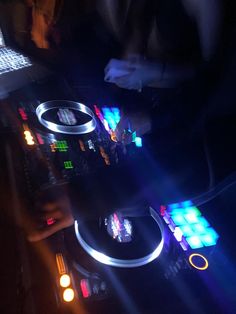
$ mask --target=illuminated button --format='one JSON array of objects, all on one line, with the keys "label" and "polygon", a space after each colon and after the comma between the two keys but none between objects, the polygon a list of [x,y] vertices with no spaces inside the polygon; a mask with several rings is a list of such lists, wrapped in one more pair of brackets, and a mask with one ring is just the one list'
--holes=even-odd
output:
[{"label": "illuminated button", "polygon": [[104,118],[103,123],[103,124],[107,132],[109,132],[109,127],[108,123]]},{"label": "illuminated button", "polygon": [[42,145],[44,144],[44,141],[42,137],[39,133],[36,133],[36,136],[39,144]]},{"label": "illuminated button", "polygon": [[111,140],[115,142],[117,142],[117,138],[116,135],[114,131],[112,131],[111,134]]},{"label": "illuminated button", "polygon": [[201,235],[201,240],[205,246],[209,246],[216,245],[217,241],[219,237],[218,235],[213,228],[207,228],[206,231],[207,231],[206,234]]},{"label": "illuminated button", "polygon": [[60,275],[61,274],[65,274],[66,272],[66,268],[65,264],[64,259],[61,253],[57,253],[56,255],[56,259],[57,267]]},{"label": "illuminated button", "polygon": [[56,141],[55,144],[56,149],[60,152],[67,152],[68,148],[67,141],[63,140],[65,141]]},{"label": "illuminated button", "polygon": [[25,130],[27,131],[24,131],[24,134],[27,145],[30,145],[31,146],[35,144],[33,137],[30,131],[29,130]]},{"label": "illuminated button", "polygon": [[182,208],[173,208],[175,209],[171,209],[170,213],[172,214],[170,215],[174,215],[178,214],[183,215],[185,212],[186,211]]},{"label": "illuminated button", "polygon": [[52,152],[56,152],[56,148],[55,143],[54,143],[50,145],[51,151]]},{"label": "illuminated button", "polygon": [[172,203],[174,204],[170,204],[169,207],[171,209],[179,208],[179,206],[180,208],[179,203]]},{"label": "illuminated button", "polygon": [[65,169],[73,169],[73,166],[72,161],[65,161],[64,164]]},{"label": "illuminated button", "polygon": [[199,224],[194,224],[193,223],[192,228],[194,232],[194,233],[201,234],[205,233],[206,231],[206,227],[205,229],[204,225],[197,223]]},{"label": "illuminated button", "polygon": [[193,223],[198,223],[198,218],[195,213],[191,212],[193,213],[189,213],[185,215],[185,219],[186,219],[188,223],[192,224]]},{"label": "illuminated button", "polygon": [[70,276],[67,274],[63,274],[60,278],[60,286],[65,288],[69,286],[71,282]]},{"label": "illuminated button", "polygon": [[203,217],[201,216],[202,217],[198,217],[198,222],[205,227],[208,227],[209,225],[208,221]]},{"label": "illuminated button", "polygon": [[[163,217],[166,213],[166,206],[162,205],[160,207],[160,212]],[[169,215],[168,214],[168,216],[169,216]]]},{"label": "illuminated button", "polygon": [[69,302],[73,301],[75,294],[74,295],[74,290],[70,288],[68,288],[64,290],[63,295],[63,299],[65,302]]},{"label": "illuminated button", "polygon": [[136,136],[136,132],[135,130],[132,134],[132,142],[135,142]]},{"label": "illuminated button", "polygon": [[172,218],[172,219],[176,225],[182,225],[186,224],[186,221],[183,215],[179,214],[177,214],[170,217]]},{"label": "illuminated button", "polygon": [[87,297],[91,296],[91,291],[90,287],[89,282],[87,279],[83,279],[80,281],[80,285],[83,297],[85,298],[89,298]]},{"label": "illuminated button", "polygon": [[199,237],[197,236],[190,236],[192,237],[187,237],[186,240],[191,248],[194,249],[200,248],[204,246]]},{"label": "illuminated button", "polygon": [[102,110],[103,114],[105,114],[111,111],[110,110],[110,109],[106,107],[103,107]]},{"label": "illuminated button", "polygon": [[[189,262],[191,265],[193,267],[199,270],[205,270],[207,269],[209,265],[208,261],[205,256],[202,255],[197,253],[196,253],[189,255]],[[194,262],[193,260],[194,258]],[[198,263],[197,261],[198,259]]]},{"label": "illuminated button", "polygon": [[112,113],[119,115],[119,111],[120,112],[118,108],[117,107],[113,107],[110,109],[114,112]]},{"label": "illuminated button", "polygon": [[210,234],[206,234],[206,235],[201,236],[201,241],[203,242],[204,246],[209,246],[216,245],[216,241]]},{"label": "illuminated button", "polygon": [[22,120],[26,121],[28,118],[26,113],[25,112],[24,108],[19,108],[18,110],[20,115],[22,119]]},{"label": "illuminated button", "polygon": [[185,208],[190,207],[193,205],[192,201],[188,200],[183,202],[182,201],[181,206]]},{"label": "illuminated button", "polygon": [[177,241],[180,242],[182,239],[183,234],[180,228],[178,227],[176,227],[174,231],[174,235]]},{"label": "illuminated button", "polygon": [[193,207],[189,207],[185,208],[186,215],[187,214],[192,214],[196,216],[201,216],[201,212],[197,209],[199,208]]},{"label": "illuminated button", "polygon": [[135,143],[136,147],[142,147],[142,139],[140,137],[136,137],[135,139]]},{"label": "illuminated button", "polygon": [[82,140],[79,140],[80,149],[83,151],[85,151],[86,150],[84,144]]},{"label": "illuminated button", "polygon": [[188,248],[185,242],[181,241],[180,244],[180,245],[184,251],[187,251]]},{"label": "illuminated button", "polygon": [[53,218],[48,218],[46,222],[48,226],[52,225],[57,221]]},{"label": "illuminated button", "polygon": [[187,224],[185,225],[180,226],[181,231],[182,231],[184,236],[187,237],[192,236],[194,233],[191,227]]}]

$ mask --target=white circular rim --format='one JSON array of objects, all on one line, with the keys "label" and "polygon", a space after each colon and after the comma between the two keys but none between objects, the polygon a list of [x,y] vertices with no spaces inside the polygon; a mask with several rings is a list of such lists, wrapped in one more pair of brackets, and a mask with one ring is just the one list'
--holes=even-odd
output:
[{"label": "white circular rim", "polygon": [[99,262],[110,266],[124,268],[133,268],[145,265],[151,262],[157,258],[161,253],[164,246],[165,238],[164,226],[162,221],[154,209],[150,207],[149,209],[151,217],[155,220],[159,227],[161,232],[161,240],[160,242],[153,252],[141,258],[125,260],[126,259],[119,259],[111,257],[100,252],[91,247],[82,237],[79,231],[79,226],[77,220],[75,220],[75,231],[77,239],[85,251],[92,257]]},{"label": "white circular rim", "polygon": [[[40,104],[36,109],[36,114],[40,123],[45,127],[50,130],[54,132],[66,134],[84,134],[92,132],[96,127],[96,121],[95,116],[93,112],[89,107],[84,105],[84,104],[78,102],[66,100],[51,100],[53,101],[48,101]],[[91,117],[91,120],[83,124],[74,126],[66,126],[54,123],[43,118],[42,116],[48,111],[52,109],[58,109],[60,108],[64,108],[73,109],[84,113]]]}]

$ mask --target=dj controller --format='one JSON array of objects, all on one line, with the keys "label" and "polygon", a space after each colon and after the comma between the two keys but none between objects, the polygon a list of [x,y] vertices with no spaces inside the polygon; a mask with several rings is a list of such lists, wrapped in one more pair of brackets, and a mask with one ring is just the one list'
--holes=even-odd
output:
[{"label": "dj controller", "polygon": [[[132,141],[130,145],[125,145],[116,138],[115,129],[121,118],[121,109],[118,104],[90,103],[84,104],[75,97],[63,80],[52,76],[31,84],[12,93],[7,101],[6,116],[21,148],[22,160],[22,182],[26,196],[29,216],[36,216],[38,198],[52,193],[54,200],[66,188],[71,198],[75,221],[74,225],[58,232],[46,240],[53,262],[48,263],[53,270],[53,287],[57,311],[76,313],[80,311],[102,313],[179,313],[233,313],[233,297],[228,301],[224,287],[225,281],[220,274],[227,265],[227,258],[223,257],[221,241],[222,237],[219,219],[212,214],[212,208],[219,206],[214,197],[230,180],[216,189],[191,199],[182,197],[166,202],[157,186],[161,185],[161,174],[156,175],[155,163],[145,141],[130,130]],[[49,217],[44,223],[43,228],[49,228],[58,222]],[[159,175],[158,182],[152,179]],[[227,273],[224,278],[230,278]]]}]

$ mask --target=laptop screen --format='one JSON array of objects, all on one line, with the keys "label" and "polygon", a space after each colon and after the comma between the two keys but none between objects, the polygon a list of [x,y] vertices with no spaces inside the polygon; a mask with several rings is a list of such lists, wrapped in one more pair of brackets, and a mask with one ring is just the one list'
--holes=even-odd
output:
[{"label": "laptop screen", "polygon": [[4,47],[5,45],[4,38],[0,27],[0,47]]}]

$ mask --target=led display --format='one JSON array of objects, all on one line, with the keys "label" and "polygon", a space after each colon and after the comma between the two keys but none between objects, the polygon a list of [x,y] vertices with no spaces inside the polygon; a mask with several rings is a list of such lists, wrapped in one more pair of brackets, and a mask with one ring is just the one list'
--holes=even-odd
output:
[{"label": "led display", "polygon": [[65,161],[64,164],[65,169],[73,169],[73,166],[72,161]]},{"label": "led display", "polygon": [[60,108],[57,113],[58,117],[60,122],[66,125],[76,125],[77,123],[76,117],[75,116],[72,110],[71,110],[67,108]]},{"label": "led display", "polygon": [[105,225],[107,226],[107,230],[109,234],[111,237],[119,242],[130,242],[132,239],[132,226],[131,222],[127,219],[126,219],[119,213],[114,213],[111,215],[106,219],[105,220]]},{"label": "led display", "polygon": [[68,148],[67,141],[63,140],[61,141],[57,141],[53,144],[55,144],[56,151],[57,150],[60,152],[67,152]]}]

